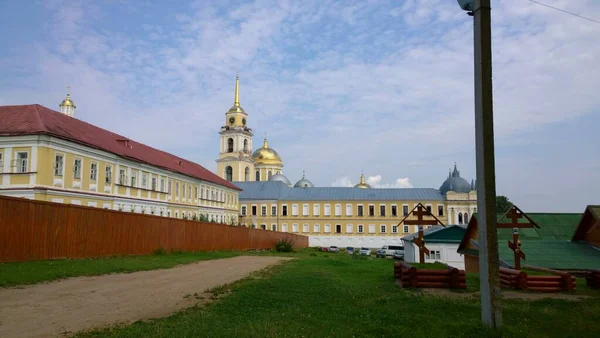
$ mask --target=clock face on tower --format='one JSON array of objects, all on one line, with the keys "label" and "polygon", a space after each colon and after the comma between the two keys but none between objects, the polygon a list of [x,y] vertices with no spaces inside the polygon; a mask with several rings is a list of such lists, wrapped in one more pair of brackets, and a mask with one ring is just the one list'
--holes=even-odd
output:
[{"label": "clock face on tower", "polygon": [[232,125],[235,121],[235,118],[234,117],[230,117],[229,120],[229,121]]},{"label": "clock face on tower", "polygon": [[246,120],[244,117],[242,120],[242,124],[245,125],[246,125]]}]

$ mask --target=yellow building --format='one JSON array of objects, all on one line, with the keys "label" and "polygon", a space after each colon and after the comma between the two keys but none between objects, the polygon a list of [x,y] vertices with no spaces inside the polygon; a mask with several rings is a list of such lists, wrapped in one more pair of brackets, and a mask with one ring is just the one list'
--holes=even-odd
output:
[{"label": "yellow building", "polygon": [[219,176],[233,182],[243,190],[240,194],[240,221],[243,225],[310,236],[309,242],[311,246],[364,246],[374,248],[389,244],[400,244],[403,236],[416,232],[419,226],[397,225],[417,204],[422,203],[439,219],[445,224],[467,224],[469,218],[476,210],[477,197],[473,181],[469,184],[461,175],[455,165],[440,188],[374,189],[367,184],[363,174],[355,187],[316,187],[304,176],[293,185],[282,171],[283,165],[280,155],[267,144],[266,136],[262,147],[252,153],[252,132],[247,126],[248,115],[239,104],[239,79],[236,78],[234,106],[226,113],[226,125],[221,128],[221,143],[217,168]]},{"label": "yellow building", "polygon": [[239,194],[240,188],[221,178],[198,164],[123,137],[75,118],[75,105],[68,94],[60,105],[60,113],[39,105],[0,106],[0,194],[61,203],[66,203],[124,211],[158,215],[166,217],[189,218],[207,217],[211,220],[228,223],[237,223],[239,211]]}]

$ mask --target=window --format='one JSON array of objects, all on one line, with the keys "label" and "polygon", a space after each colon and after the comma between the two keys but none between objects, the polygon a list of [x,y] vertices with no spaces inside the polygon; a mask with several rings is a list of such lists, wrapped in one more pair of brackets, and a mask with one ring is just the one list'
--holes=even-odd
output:
[{"label": "window", "polygon": [[246,216],[247,212],[247,208],[246,206],[242,206],[241,208],[241,212],[242,216]]},{"label": "window", "polygon": [[358,233],[363,233],[364,231],[364,226],[362,225],[358,225]]},{"label": "window", "polygon": [[277,214],[277,206],[273,205],[272,207],[271,205],[271,214],[272,216],[276,216]]},{"label": "window", "polygon": [[[148,177],[146,173],[142,173],[142,188],[147,189],[148,187],[147,185],[148,181]],[[185,187],[184,189],[184,198],[185,196]]]},{"label": "window", "polygon": [[459,213],[458,216],[458,224],[463,224],[463,217],[462,213]]},{"label": "window", "polygon": [[352,206],[351,204],[347,204],[346,207],[346,216],[352,216]]},{"label": "window", "polygon": [[429,213],[432,214],[432,206],[431,205],[427,205],[426,208]]},{"label": "window", "polygon": [[342,226],[339,224],[337,224],[335,228],[335,233],[341,233],[342,231]]},{"label": "window", "polygon": [[298,206],[297,204],[293,204],[292,207],[292,216],[298,216]]},{"label": "window", "polygon": [[96,163],[91,163],[90,178],[92,181],[96,181],[97,179],[97,170],[98,164]]},{"label": "window", "polygon": [[325,204],[324,209],[324,216],[329,216],[331,215],[330,210],[330,206],[329,204]]},{"label": "window", "polygon": [[375,229],[375,225],[371,224],[369,226],[369,233],[373,233],[372,234],[376,232]]},{"label": "window", "polygon": [[120,169],[119,182],[120,185],[124,185],[126,181],[126,173],[125,169]]},{"label": "window", "polygon": [[0,152],[0,173],[3,172],[3,154],[4,153]]},{"label": "window", "polygon": [[315,224],[313,228],[313,232],[316,233],[320,233],[320,226],[319,224]]},{"label": "window", "polygon": [[438,216],[444,216],[444,209],[443,205],[438,205]]},{"label": "window", "polygon": [[262,207],[261,205],[261,216],[266,216],[267,214],[267,208],[264,204]]},{"label": "window", "polygon": [[57,176],[63,176],[63,170],[64,160],[64,156],[62,155],[57,155],[59,154],[55,155],[54,175]]},{"label": "window", "polygon": [[363,207],[363,205],[358,205],[357,212],[357,216],[361,217],[364,216]]},{"label": "window", "polygon": [[28,168],[28,153],[26,152],[18,152],[17,154],[16,167],[16,172],[19,173],[26,173]]},{"label": "window", "polygon": [[351,224],[347,224],[346,227],[346,233],[353,233],[353,225]]},{"label": "window", "polygon": [[112,167],[110,166],[106,166],[105,169],[105,183],[110,184],[111,184],[112,180]]},{"label": "window", "polygon": [[266,224],[262,224],[261,227],[261,229],[266,230]]},{"label": "window", "polygon": [[227,142],[228,146],[227,151],[230,152],[230,153],[234,151],[234,142],[232,138],[229,138]]},{"label": "window", "polygon": [[288,232],[288,225],[286,224],[282,224],[282,232]]},{"label": "window", "polygon": [[326,233],[330,233],[330,224],[325,224],[324,227],[324,232]]},{"label": "window", "polygon": [[277,224],[272,224],[271,227],[272,232],[273,231],[277,231]]},{"label": "window", "polygon": [[252,216],[256,216],[257,214],[257,206],[253,205],[252,207],[251,205]]},{"label": "window", "polygon": [[341,216],[341,206],[340,204],[336,204],[335,207],[335,216]]},{"label": "window", "polygon": [[380,225],[380,233],[386,233],[386,225]]},{"label": "window", "polygon": [[303,204],[303,216],[309,216],[309,205],[307,204]]},{"label": "window", "polygon": [[464,213],[464,223],[467,224],[468,224],[469,221],[467,220],[469,220],[468,215],[468,213]]},{"label": "window", "polygon": [[136,171],[132,171],[131,174],[131,187],[136,187],[137,181],[137,173]]},{"label": "window", "polygon": [[397,214],[397,207],[396,205],[392,205],[391,208],[391,215],[395,217],[395,216],[399,216]]},{"label": "window", "polygon": [[250,181],[249,176],[250,178],[249,174],[250,175],[249,169],[247,166],[245,169],[244,175],[245,173],[244,180],[246,181]]},{"label": "window", "polygon": [[168,184],[168,193],[171,194],[172,188],[172,183],[169,179]]},{"label": "window", "polygon": [[156,191],[157,184],[157,180],[156,177],[152,177],[151,182],[151,190]]},{"label": "window", "polygon": [[282,208],[282,216],[287,216],[287,205],[283,205]]},{"label": "window", "polygon": [[198,199],[198,187],[193,188],[195,189],[195,199]]},{"label": "window", "polygon": [[403,233],[409,233],[409,227],[408,225],[404,225],[403,228]]},{"label": "window", "polygon": [[163,192],[165,191],[165,182],[164,178],[161,178],[160,183],[160,191]]},{"label": "window", "polygon": [[380,216],[386,216],[386,206],[384,205],[380,205]]},{"label": "window", "polygon": [[247,152],[248,150],[248,141],[249,140],[245,139],[244,138],[243,147],[244,152]]},{"label": "window", "polygon": [[309,224],[303,224],[303,233],[308,233],[309,231]]},{"label": "window", "polygon": [[403,216],[407,216],[409,214],[408,205],[403,205]]},{"label": "window", "polygon": [[439,260],[441,259],[441,255],[439,250],[430,250],[430,254],[428,256],[427,254],[427,259],[434,260]]},{"label": "window", "polygon": [[176,182],[175,185],[175,195],[178,199],[179,195],[179,182]]},{"label": "window", "polygon": [[369,216],[374,216],[374,205],[369,205]]},{"label": "window", "polygon": [[398,234],[398,227],[397,225],[393,225],[392,228],[392,233],[396,234],[397,232]]},{"label": "window", "polygon": [[255,181],[260,181],[260,172],[258,171],[256,171],[255,176]]},{"label": "window", "polygon": [[298,224],[292,224],[292,232],[297,233],[298,231]]},{"label": "window", "polygon": [[226,180],[230,182],[233,180],[233,170],[231,166],[227,166],[225,172],[226,176]]}]

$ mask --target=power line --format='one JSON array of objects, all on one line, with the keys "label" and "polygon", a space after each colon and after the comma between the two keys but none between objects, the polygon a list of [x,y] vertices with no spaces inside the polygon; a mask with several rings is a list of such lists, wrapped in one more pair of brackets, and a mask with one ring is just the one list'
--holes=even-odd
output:
[{"label": "power line", "polygon": [[536,4],[550,8],[567,14],[572,15],[576,17],[584,19],[592,22],[600,24],[600,21],[590,18],[579,15],[562,9],[545,4],[534,0],[527,0],[529,1]]}]

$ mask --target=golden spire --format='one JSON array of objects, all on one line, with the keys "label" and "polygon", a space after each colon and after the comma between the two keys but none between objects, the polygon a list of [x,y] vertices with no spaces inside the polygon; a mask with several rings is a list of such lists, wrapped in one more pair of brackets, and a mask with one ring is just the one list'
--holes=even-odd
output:
[{"label": "golden spire", "polygon": [[263,148],[268,148],[267,135],[266,131],[264,134],[264,139]]},{"label": "golden spire", "polygon": [[364,175],[365,174],[361,173],[360,182],[361,185],[364,185],[365,183]]},{"label": "golden spire", "polygon": [[240,106],[239,97],[239,77],[236,73],[236,77],[235,94],[235,98],[234,105],[235,107],[239,107]]}]

